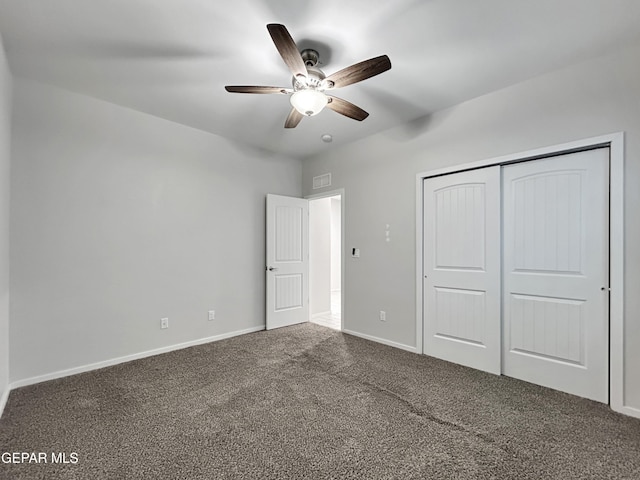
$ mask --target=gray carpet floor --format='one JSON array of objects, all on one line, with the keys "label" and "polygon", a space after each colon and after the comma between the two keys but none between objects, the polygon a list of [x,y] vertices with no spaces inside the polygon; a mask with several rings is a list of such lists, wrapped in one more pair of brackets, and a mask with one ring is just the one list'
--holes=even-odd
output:
[{"label": "gray carpet floor", "polygon": [[12,392],[0,424],[0,452],[51,452],[78,453],[77,464],[0,464],[0,479],[508,479],[640,479],[640,421],[613,413],[607,406],[505,377],[499,377],[363,340],[310,323],[271,331],[254,333],[19,389]]}]

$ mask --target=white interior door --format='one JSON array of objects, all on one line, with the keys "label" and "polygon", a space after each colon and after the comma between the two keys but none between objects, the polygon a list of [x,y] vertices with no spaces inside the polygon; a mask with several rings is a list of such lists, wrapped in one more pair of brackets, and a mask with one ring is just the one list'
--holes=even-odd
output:
[{"label": "white interior door", "polygon": [[603,148],[506,166],[503,171],[504,250],[503,299],[504,330],[503,335],[503,374],[602,402],[608,402],[608,177],[609,149]]},{"label": "white interior door", "polygon": [[267,198],[266,239],[266,303],[267,309],[266,328],[271,329],[309,321],[309,296],[308,211],[308,200],[269,194]]},{"label": "white interior door", "polygon": [[500,261],[500,167],[497,166],[438,177],[424,179],[424,264],[423,269],[424,311],[423,325],[425,354],[496,374],[501,372]]}]

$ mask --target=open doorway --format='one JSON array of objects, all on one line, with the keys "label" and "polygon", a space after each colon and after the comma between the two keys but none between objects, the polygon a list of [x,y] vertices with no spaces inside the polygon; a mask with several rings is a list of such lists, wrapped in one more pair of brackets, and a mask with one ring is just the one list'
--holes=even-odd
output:
[{"label": "open doorway", "polygon": [[334,329],[341,330],[342,320],[342,274],[341,270],[342,260],[341,256],[342,248],[342,199],[340,194],[327,197],[310,199],[309,204],[309,284],[310,306],[310,321]]}]

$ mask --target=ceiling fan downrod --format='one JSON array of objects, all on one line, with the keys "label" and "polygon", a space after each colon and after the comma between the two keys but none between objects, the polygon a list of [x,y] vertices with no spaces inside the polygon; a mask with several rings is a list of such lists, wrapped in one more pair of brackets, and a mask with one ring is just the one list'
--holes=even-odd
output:
[{"label": "ceiling fan downrod", "polygon": [[310,49],[305,49],[300,52],[302,58],[306,67],[315,67],[318,63],[319,59],[319,55],[317,51],[309,48]]}]

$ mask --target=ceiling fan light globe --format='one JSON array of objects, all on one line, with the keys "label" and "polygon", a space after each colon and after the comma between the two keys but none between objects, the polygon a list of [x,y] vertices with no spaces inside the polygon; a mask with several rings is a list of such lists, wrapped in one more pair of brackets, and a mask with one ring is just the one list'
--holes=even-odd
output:
[{"label": "ceiling fan light globe", "polygon": [[291,105],[300,113],[306,116],[313,116],[318,114],[328,104],[328,97],[323,93],[316,90],[308,89],[306,90],[300,90],[295,92],[290,98]]}]

